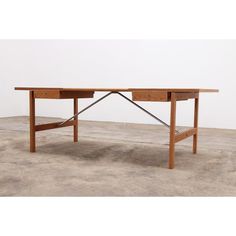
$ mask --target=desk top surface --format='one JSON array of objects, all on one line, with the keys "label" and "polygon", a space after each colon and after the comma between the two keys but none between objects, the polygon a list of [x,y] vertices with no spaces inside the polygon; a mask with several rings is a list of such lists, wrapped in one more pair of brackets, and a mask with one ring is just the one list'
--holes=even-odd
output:
[{"label": "desk top surface", "polygon": [[15,90],[26,90],[31,91],[44,90],[48,90],[67,91],[81,91],[100,92],[125,92],[144,91],[156,91],[175,92],[219,92],[219,90],[217,89],[213,89],[193,88],[60,88],[54,87],[56,88],[50,87],[16,87]]}]

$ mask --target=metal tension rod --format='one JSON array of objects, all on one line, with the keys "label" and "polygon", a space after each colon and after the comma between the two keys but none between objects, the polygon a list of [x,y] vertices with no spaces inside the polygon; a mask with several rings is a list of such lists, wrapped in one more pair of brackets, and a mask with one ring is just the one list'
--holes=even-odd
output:
[{"label": "metal tension rod", "polygon": [[[88,109],[104,99],[114,93],[119,95],[137,107],[153,118],[161,123],[165,126],[169,128],[170,128],[170,126],[159,118],[148,111],[133,101],[127,97],[125,96],[121,93],[117,91],[113,91],[105,95],[94,102],[85,108],[65,121],[59,124],[59,126],[60,126],[66,123],[82,113]],[[176,133],[178,133],[180,132],[176,130]]]},{"label": "metal tension rod", "polygon": [[104,99],[112,94],[114,92],[111,92],[107,94],[97,100],[85,108],[83,109],[79,112],[70,118],[63,122],[58,125],[60,126],[73,119],[77,116],[79,115],[88,109]]},{"label": "metal tension rod", "polygon": [[165,126],[169,128],[170,128],[170,126],[159,118],[148,111],[133,101],[127,97],[122,94],[123,93],[117,92],[115,92],[125,99],[140,109],[155,119],[161,123]]}]

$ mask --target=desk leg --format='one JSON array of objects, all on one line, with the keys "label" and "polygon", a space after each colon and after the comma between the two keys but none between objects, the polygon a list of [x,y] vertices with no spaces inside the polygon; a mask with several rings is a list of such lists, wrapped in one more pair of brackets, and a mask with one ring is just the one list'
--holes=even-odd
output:
[{"label": "desk leg", "polygon": [[176,120],[176,95],[175,93],[171,93],[171,105],[170,122],[170,131],[169,148],[169,169],[173,169],[174,167],[175,149],[175,138]]},{"label": "desk leg", "polygon": [[35,126],[35,100],[34,93],[35,92],[31,91],[29,93],[30,112],[29,110],[30,120],[30,152],[35,152],[36,150],[36,143]]},{"label": "desk leg", "polygon": [[197,153],[197,149],[198,135],[198,118],[199,102],[199,97],[197,98],[195,98],[194,111],[194,128],[196,128],[197,132],[196,130],[196,134],[193,135],[193,153],[195,154]]},{"label": "desk leg", "polygon": [[[77,115],[74,119],[76,123],[73,127],[74,131],[74,142],[78,142],[78,117]],[[78,99],[76,98],[74,98],[74,115],[78,113]]]}]

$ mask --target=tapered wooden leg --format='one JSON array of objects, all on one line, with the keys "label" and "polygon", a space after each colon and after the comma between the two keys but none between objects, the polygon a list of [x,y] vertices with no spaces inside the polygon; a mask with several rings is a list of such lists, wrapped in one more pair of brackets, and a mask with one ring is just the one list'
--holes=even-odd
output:
[{"label": "tapered wooden leg", "polygon": [[31,91],[29,93],[30,113],[29,111],[30,115],[29,113],[30,119],[30,152],[35,152],[36,150],[36,143],[35,126],[35,100],[34,93],[35,92]]},{"label": "tapered wooden leg", "polygon": [[169,169],[173,169],[174,167],[175,149],[175,138],[176,120],[176,97],[175,93],[171,93],[171,105],[170,122],[170,132],[169,149]]},{"label": "tapered wooden leg", "polygon": [[193,135],[193,153],[195,154],[197,153],[197,149],[198,135],[198,119],[199,103],[199,97],[197,98],[195,98],[194,109],[194,129],[195,127],[197,131],[196,134]]},{"label": "tapered wooden leg", "polygon": [[[73,119],[77,122],[76,123],[73,128],[74,130],[74,142],[78,142],[78,116],[77,116]],[[78,99],[76,98],[74,98],[74,115],[78,113]]]}]

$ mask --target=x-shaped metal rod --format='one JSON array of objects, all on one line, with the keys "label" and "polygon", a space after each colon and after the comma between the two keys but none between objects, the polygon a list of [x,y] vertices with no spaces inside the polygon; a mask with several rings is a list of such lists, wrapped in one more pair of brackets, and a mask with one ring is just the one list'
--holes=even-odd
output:
[{"label": "x-shaped metal rod", "polygon": [[68,119],[60,124],[61,125],[62,125],[71,120],[85,111],[96,104],[112,94],[114,92],[111,92],[102,97],[97,100],[88,106],[83,109],[79,112]]},{"label": "x-shaped metal rod", "polygon": [[[117,92],[110,92],[89,105],[76,114],[71,117],[65,121],[59,124],[59,126],[63,125],[64,124],[78,116],[85,111],[96,104],[104,99],[114,93],[119,95],[137,107],[153,118],[161,123],[165,126],[169,128],[170,128],[170,126],[159,118],[136,103],[127,97],[122,94],[123,93]],[[176,133],[180,132],[176,130]]]},{"label": "x-shaped metal rod", "polygon": [[133,101],[127,97],[122,94],[123,93],[117,92],[115,92],[125,99],[140,109],[155,119],[161,123],[165,126],[169,128],[170,128],[170,126],[159,118],[148,111]]}]

